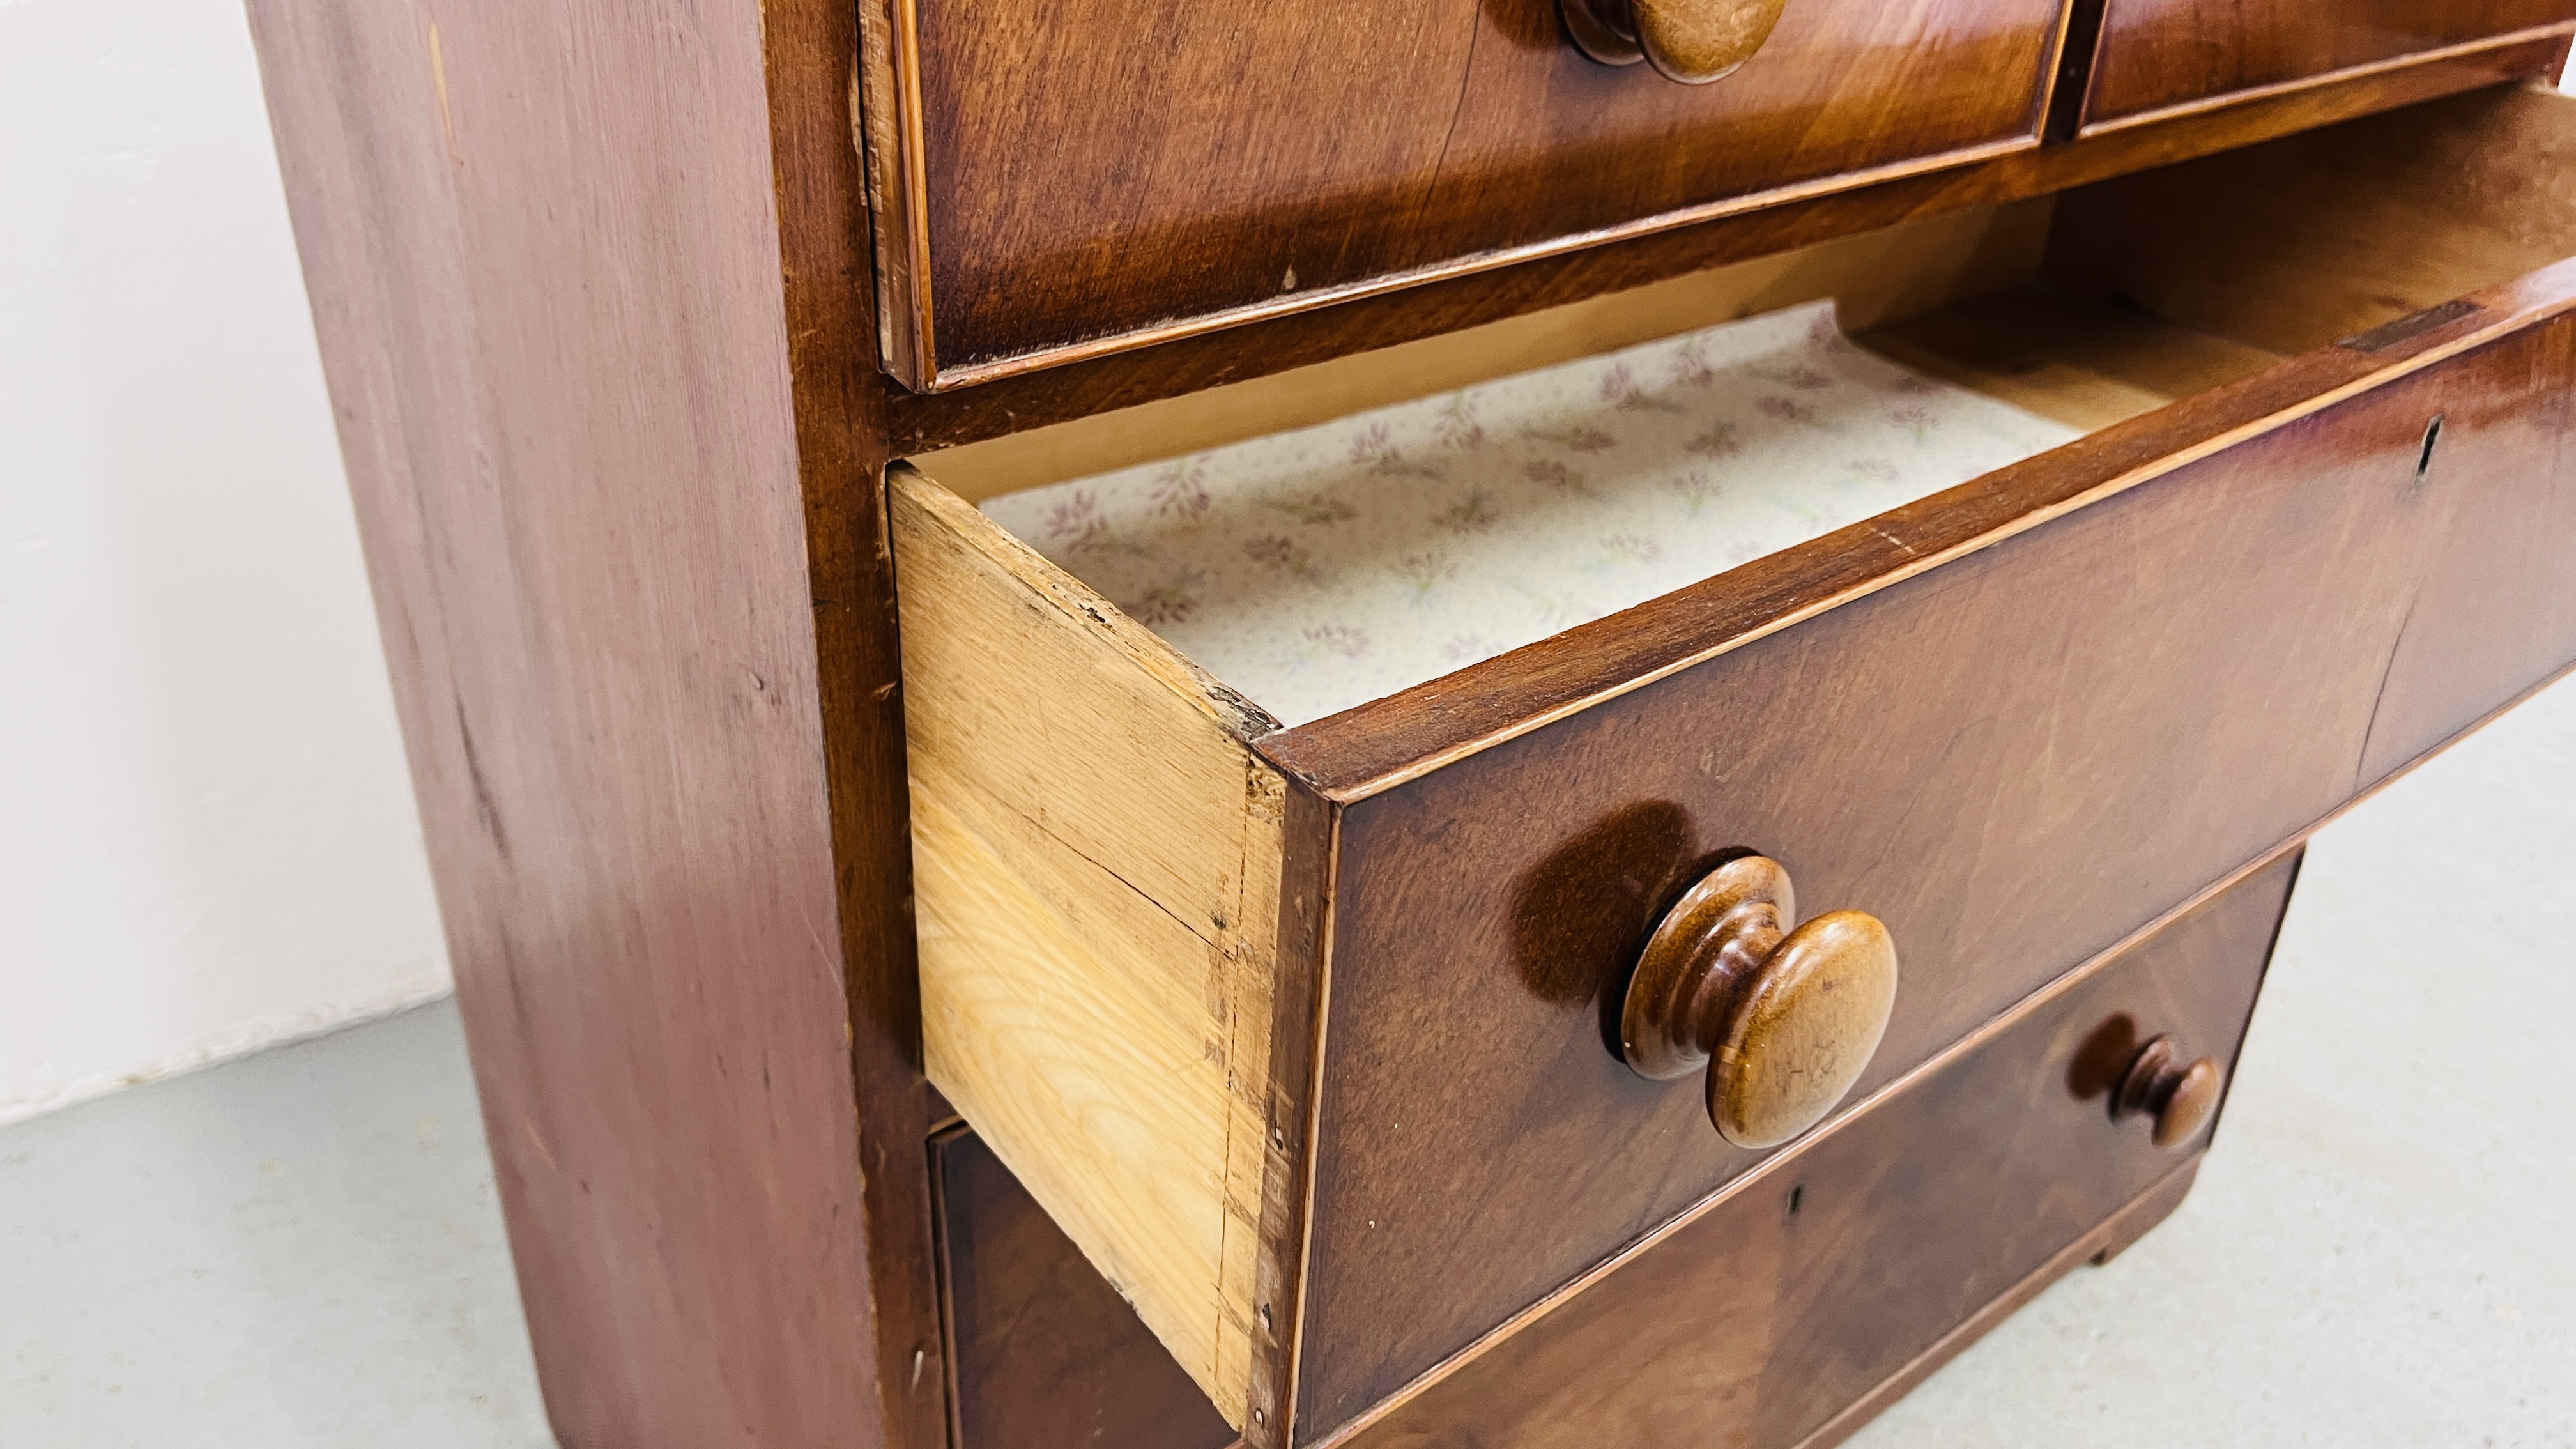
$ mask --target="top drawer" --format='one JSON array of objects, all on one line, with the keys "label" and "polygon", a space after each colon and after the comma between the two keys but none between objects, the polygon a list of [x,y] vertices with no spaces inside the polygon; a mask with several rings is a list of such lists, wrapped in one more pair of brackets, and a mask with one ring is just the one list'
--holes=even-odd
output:
[{"label": "top drawer", "polygon": [[2084,115],[2088,132],[2357,72],[2534,39],[2534,32],[2565,31],[2576,18],[2576,0],[2093,0],[2102,12],[2101,39]]},{"label": "top drawer", "polygon": [[1773,198],[2034,144],[2065,0],[1790,0],[1758,54],[1714,85],[1678,85],[1644,65],[1610,66],[1584,58],[1567,38],[1554,0],[1394,0],[1366,5],[1299,0],[1257,7],[1121,0],[992,5],[880,0],[867,67],[885,359],[914,390],[947,388],[1470,266],[1490,265]]}]

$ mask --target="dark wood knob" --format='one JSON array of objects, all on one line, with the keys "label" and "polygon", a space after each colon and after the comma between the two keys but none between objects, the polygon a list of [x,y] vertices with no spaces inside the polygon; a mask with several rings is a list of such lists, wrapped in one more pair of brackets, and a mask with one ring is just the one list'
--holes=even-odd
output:
[{"label": "dark wood knob", "polygon": [[2112,1099],[2112,1115],[2116,1121],[2139,1115],[2152,1115],[2152,1142],[2159,1148],[2174,1148],[2195,1139],[2211,1122],[2223,1094],[2224,1074],[2214,1059],[2205,1056],[2186,1062],[2172,1036],[2158,1036],[2140,1047]]},{"label": "dark wood knob", "polygon": [[1787,0],[1560,0],[1560,10],[1570,36],[1585,55],[1604,64],[1625,65],[1644,60],[1669,79],[1689,84],[1706,84],[1732,73],[1759,51],[1776,26]]},{"label": "dark wood knob", "polygon": [[1631,978],[1622,1011],[1622,1053],[1630,1066],[1648,1078],[1675,1079],[1707,1065],[1707,1105],[1712,1122],[1729,1142],[1749,1148],[1777,1147],[1819,1123],[1849,1092],[1877,1048],[1892,1015],[1899,970],[1891,936],[1881,921],[1858,911],[1834,912],[1789,930],[1795,915],[1791,883],[1783,866],[1753,855],[1724,863],[1688,890],[1655,929]]}]

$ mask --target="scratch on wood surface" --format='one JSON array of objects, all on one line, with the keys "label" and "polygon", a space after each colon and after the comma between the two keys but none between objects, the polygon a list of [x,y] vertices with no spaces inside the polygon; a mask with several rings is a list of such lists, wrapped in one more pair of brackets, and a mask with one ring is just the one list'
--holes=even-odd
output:
[{"label": "scratch on wood surface", "polygon": [[532,1121],[523,1121],[523,1133],[549,1172],[561,1173],[560,1167],[546,1142]]},{"label": "scratch on wood surface", "polygon": [[448,85],[445,72],[440,32],[436,22],[430,21],[427,28],[427,46],[432,79],[440,110],[441,122],[451,164],[461,166],[461,155],[454,126]]},{"label": "scratch on wood surface", "polygon": [[2421,580],[2410,594],[2395,635],[2391,642],[2362,734],[2362,741],[2353,776],[2353,787],[2357,790],[2369,784],[2367,773],[2378,722],[2385,704],[2388,687],[2400,661],[2422,591]]}]

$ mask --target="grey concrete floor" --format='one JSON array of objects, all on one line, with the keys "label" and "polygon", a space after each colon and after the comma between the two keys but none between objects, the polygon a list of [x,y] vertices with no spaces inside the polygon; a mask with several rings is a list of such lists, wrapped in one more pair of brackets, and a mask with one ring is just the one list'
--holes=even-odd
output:
[{"label": "grey concrete floor", "polygon": [[531,1449],[548,1443],[458,1020],[443,1004],[71,1108],[0,1132],[0,1445],[10,1449],[344,1449]]},{"label": "grey concrete floor", "polygon": [[[2576,1034],[2576,683],[2558,687],[2323,833],[2313,847],[2221,1137],[2195,1194],[2170,1222],[2104,1270],[2079,1270],[1936,1376],[1854,1441],[1867,1449],[2281,1445],[2576,1446]],[[82,1106],[0,1133],[0,1445],[12,1449],[239,1446],[261,1449],[533,1449],[547,1442],[455,1015],[444,1005]]]}]

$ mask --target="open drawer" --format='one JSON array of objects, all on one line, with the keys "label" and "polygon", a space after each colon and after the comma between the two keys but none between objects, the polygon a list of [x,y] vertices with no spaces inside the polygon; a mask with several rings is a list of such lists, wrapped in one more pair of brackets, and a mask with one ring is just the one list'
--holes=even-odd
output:
[{"label": "open drawer", "polygon": [[[2565,449],[2576,340],[2576,102],[2518,90],[2440,103],[2000,212],[1851,240],[1356,361],[917,460],[893,479],[928,1074],[1251,1443],[1313,1442],[1765,1159],[1714,1132],[1702,1092],[1626,1065],[1618,1007],[1642,943],[1711,863],[1750,848],[1784,865],[1807,908],[1871,912],[1893,935],[1903,972],[1882,1030],[1852,1048],[1857,1103],[2060,977],[2133,939],[2576,659],[2576,478]],[[1476,663],[1291,727],[975,507],[1000,495],[1819,298],[1884,359],[2062,425],[2076,440]]]}]

